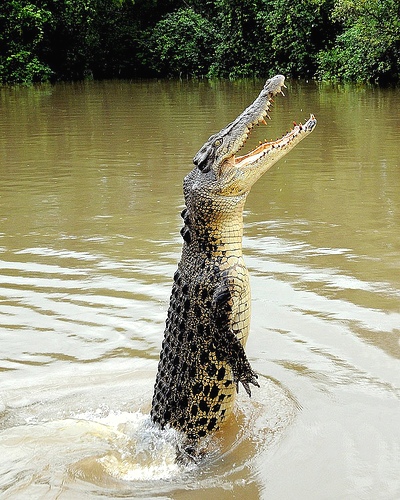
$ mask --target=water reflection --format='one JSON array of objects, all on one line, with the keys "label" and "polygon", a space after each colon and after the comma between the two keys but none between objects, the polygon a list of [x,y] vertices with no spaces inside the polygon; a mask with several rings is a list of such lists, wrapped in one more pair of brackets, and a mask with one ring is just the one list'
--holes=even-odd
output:
[{"label": "water reflection", "polygon": [[191,166],[191,158],[211,133],[223,127],[252,101],[263,82],[218,82],[143,81],[137,82],[96,82],[22,88],[0,88],[0,144],[0,330],[2,350],[0,361],[1,490],[10,497],[95,498],[124,496],[181,498],[246,496],[252,498],[394,498],[400,494],[398,462],[400,439],[398,428],[400,333],[400,183],[398,157],[399,91],[321,85],[290,82],[286,98],[277,98],[269,128],[259,127],[251,141],[279,136],[292,124],[315,112],[319,124],[314,133],[256,184],[248,200],[245,221],[245,254],[252,278],[253,321],[247,352],[263,383],[250,401],[241,393],[236,416],[216,439],[216,448],[199,469],[183,472],[179,479],[139,483],[105,472],[98,457],[120,457],[129,474],[129,447],[118,446],[133,437],[126,423],[135,416],[148,414],[172,277],[180,251],[181,182]]}]

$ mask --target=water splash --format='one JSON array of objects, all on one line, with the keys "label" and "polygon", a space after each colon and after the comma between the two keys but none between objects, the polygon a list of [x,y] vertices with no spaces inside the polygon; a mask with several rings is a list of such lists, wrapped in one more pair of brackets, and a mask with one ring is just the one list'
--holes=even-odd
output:
[{"label": "water splash", "polygon": [[[101,425],[102,433],[102,438],[107,440],[111,448],[104,454],[94,459],[102,468],[104,473],[116,479],[127,481],[144,481],[170,479],[177,476],[191,466],[183,466],[176,461],[176,452],[181,438],[176,431],[172,429],[162,430],[152,423],[148,414],[110,411],[107,415],[102,416],[100,410],[92,414],[85,413],[74,417],[87,421],[92,421]],[[86,470],[88,464],[86,460]]]}]

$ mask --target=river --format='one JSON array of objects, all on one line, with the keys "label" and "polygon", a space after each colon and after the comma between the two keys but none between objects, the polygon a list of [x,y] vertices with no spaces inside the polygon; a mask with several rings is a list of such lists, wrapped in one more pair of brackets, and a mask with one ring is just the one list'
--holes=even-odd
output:
[{"label": "river", "polygon": [[222,128],[254,100],[264,82],[252,81],[111,81],[0,88],[0,282],[0,491],[5,499],[94,499],[107,498],[188,499],[219,498],[292,500],[400,499],[400,114],[400,90],[287,81],[286,97],[277,96],[268,127],[259,126],[246,146],[283,135],[292,125],[315,114],[319,123],[313,133],[258,181],[248,198],[245,215],[244,256],[252,278],[252,327],[246,350],[262,386],[250,398],[240,390],[234,416],[212,440],[209,452],[200,464],[190,467],[176,465],[169,433],[160,433],[150,425],[148,417],[172,280],[181,251],[182,179],[192,167],[192,158],[210,134]]}]

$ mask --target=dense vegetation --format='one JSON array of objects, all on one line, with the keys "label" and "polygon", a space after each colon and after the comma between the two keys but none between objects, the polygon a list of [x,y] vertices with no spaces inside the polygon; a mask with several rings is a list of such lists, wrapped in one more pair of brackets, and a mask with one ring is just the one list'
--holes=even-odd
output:
[{"label": "dense vegetation", "polygon": [[2,0],[0,7],[0,83],[29,83],[38,81],[95,78],[166,76],[225,77],[233,78],[268,75],[278,71],[294,77],[347,80],[380,83],[398,82],[400,78],[400,0]]}]

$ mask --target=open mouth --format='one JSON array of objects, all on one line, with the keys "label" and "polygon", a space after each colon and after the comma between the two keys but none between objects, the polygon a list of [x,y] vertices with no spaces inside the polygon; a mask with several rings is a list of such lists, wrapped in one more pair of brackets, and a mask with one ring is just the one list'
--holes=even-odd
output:
[{"label": "open mouth", "polygon": [[[217,133],[213,134],[193,158],[193,163],[203,173],[207,173],[213,168],[217,169],[218,175],[233,175],[232,171],[228,174],[228,171],[235,167],[238,175],[242,169],[249,170],[255,168],[260,171],[260,175],[273,165],[277,160],[283,156],[312,131],[316,124],[316,120],[313,114],[304,124],[295,124],[293,128],[281,138],[274,141],[266,141],[262,143],[252,151],[242,156],[236,156],[246,143],[254,127],[261,124],[266,124],[266,118],[276,95],[283,94],[284,83],[285,79],[283,75],[277,75],[267,81],[257,98],[233,121]],[[261,167],[262,171],[257,168]]]},{"label": "open mouth", "polygon": [[[291,146],[293,146],[297,143],[312,131],[316,124],[315,116],[312,113],[310,117],[304,124],[294,124],[294,127],[287,133],[280,138],[274,141],[268,141],[260,143],[260,145],[252,151],[245,155],[236,157],[234,158],[235,166],[242,168],[248,166],[253,165],[269,155],[275,157],[274,153],[282,152]],[[266,123],[264,117],[259,123]],[[249,134],[246,134],[246,141]]]}]

